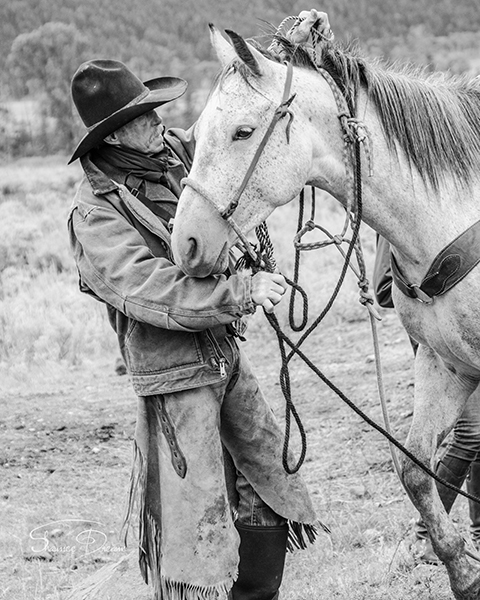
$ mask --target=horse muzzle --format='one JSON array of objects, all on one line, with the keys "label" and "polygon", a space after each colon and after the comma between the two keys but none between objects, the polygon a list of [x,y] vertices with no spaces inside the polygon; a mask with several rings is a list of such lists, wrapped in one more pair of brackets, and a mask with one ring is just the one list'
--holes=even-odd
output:
[{"label": "horse muzzle", "polygon": [[222,273],[227,269],[229,261],[229,249],[230,245],[227,225],[219,215],[213,214],[206,219],[204,213],[197,212],[189,201],[182,203],[182,197],[178,207],[173,229],[171,241],[174,263],[188,276],[201,278]]},{"label": "horse muzzle", "polygon": [[172,249],[175,264],[187,275],[192,277],[201,278],[222,273],[228,268],[228,244],[226,241],[217,256],[202,251],[203,246],[201,242],[194,237],[184,237],[177,235],[174,230],[172,237]]}]

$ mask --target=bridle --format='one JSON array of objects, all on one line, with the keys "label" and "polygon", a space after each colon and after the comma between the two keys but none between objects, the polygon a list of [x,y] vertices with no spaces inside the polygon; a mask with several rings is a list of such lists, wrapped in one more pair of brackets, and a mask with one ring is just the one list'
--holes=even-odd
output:
[{"label": "bridle", "polygon": [[[207,200],[230,226],[237,235],[239,242],[243,247],[245,253],[254,263],[258,264],[260,257],[252,245],[233,218],[233,214],[237,208],[242,195],[257,165],[262,153],[278,122],[288,114],[289,120],[286,129],[287,144],[290,140],[290,128],[294,116],[289,107],[297,94],[290,95],[293,75],[293,68],[291,62],[285,60],[287,71],[281,103],[276,108],[270,123],[261,140],[259,145],[238,189],[233,198],[225,207],[219,206],[213,199],[208,190],[190,176],[182,179],[182,185],[191,187],[194,191]],[[345,143],[345,154],[344,158],[347,175],[351,187],[354,188],[354,175],[352,167],[355,163],[353,148],[355,140],[362,142],[368,159],[370,175],[372,170],[371,163],[371,156],[368,143],[368,134],[361,123],[352,117],[350,107],[346,103],[345,98],[330,74],[324,68],[316,67],[318,72],[322,75],[329,85],[335,98],[339,112],[339,119],[342,127]],[[351,203],[347,209],[347,213],[351,213],[352,207]],[[346,228],[345,224],[341,237],[345,234]],[[357,177],[361,179],[360,173]]]},{"label": "bridle", "polygon": [[290,62],[286,62],[287,71],[282,98],[281,102],[276,109],[268,127],[263,136],[251,162],[235,195],[225,208],[220,207],[216,204],[207,190],[197,182],[190,177],[183,178],[181,183],[185,186],[189,186],[197,193],[203,197],[219,212],[223,219],[227,221],[237,235],[245,250],[254,261],[259,260],[252,246],[233,218],[233,214],[237,208],[242,195],[257,165],[262,153],[278,122],[288,114],[289,120],[286,129],[287,144],[290,140],[290,128],[294,116],[290,106],[296,95],[290,95],[293,73],[293,69]]}]

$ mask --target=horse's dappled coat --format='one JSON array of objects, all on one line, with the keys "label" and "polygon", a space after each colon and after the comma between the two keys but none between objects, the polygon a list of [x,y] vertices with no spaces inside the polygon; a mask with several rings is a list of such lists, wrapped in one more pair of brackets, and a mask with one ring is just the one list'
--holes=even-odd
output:
[{"label": "horse's dappled coat", "polygon": [[[419,69],[387,67],[363,58],[351,48],[325,43],[319,65],[331,75],[348,104],[369,133],[373,148],[373,177],[363,177],[363,219],[391,243],[395,257],[409,281],[420,283],[435,256],[449,243],[480,219],[480,82],[463,77],[423,73]],[[268,121],[265,115],[277,107],[285,79],[285,66],[272,56],[232,37],[234,48],[215,30],[211,38],[224,68],[197,125],[199,137],[190,176],[210,198],[210,202],[190,187],[185,188],[180,199],[172,240],[176,261],[190,274],[211,273],[229,246],[236,242],[235,235],[213,206],[228,203],[249,164]],[[480,379],[480,272],[477,266],[457,285],[430,305],[424,305],[394,290],[394,304],[409,335],[421,344],[416,359],[415,408],[407,449],[428,464],[437,445],[453,425]],[[301,48],[284,43],[282,59],[288,58],[294,66],[292,90],[296,95],[291,107],[295,115],[288,144],[281,124],[271,137],[240,200],[235,216],[236,225],[244,234],[264,220],[276,208],[294,199],[306,183],[331,193],[344,207],[349,206],[351,189],[347,182],[344,145],[337,106],[329,84]],[[466,559],[463,542],[442,507],[432,481],[408,461],[404,462],[403,478],[429,530],[435,551],[447,567],[453,592],[458,600],[477,600],[480,596],[480,571]],[[243,127],[252,133],[240,141],[234,133]]]}]

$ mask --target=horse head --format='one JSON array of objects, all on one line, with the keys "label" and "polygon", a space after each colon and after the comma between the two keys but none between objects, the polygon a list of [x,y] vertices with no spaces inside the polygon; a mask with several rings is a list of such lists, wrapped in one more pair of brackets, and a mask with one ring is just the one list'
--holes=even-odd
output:
[{"label": "horse head", "polygon": [[[327,86],[319,86],[320,77],[311,71],[295,68],[290,88],[287,64],[277,60],[273,60],[232,31],[227,31],[231,43],[226,40],[215,27],[211,26],[211,41],[223,69],[217,78],[205,107],[195,126],[196,148],[192,168],[179,201],[172,238],[172,245],[175,261],[188,275],[200,277],[223,272],[228,264],[229,248],[238,241],[238,233],[245,234],[266,219],[275,208],[292,200],[312,177],[315,140],[314,122],[325,121],[317,108],[321,105],[331,107],[332,116],[328,128],[336,127],[334,135],[338,138],[338,157],[341,165],[341,140],[335,115],[335,102]],[[272,122],[286,92],[291,103],[283,106],[283,115],[277,120],[266,142],[264,137]],[[234,224],[224,217],[234,203]],[[254,158],[263,140],[265,144],[256,163]],[[323,92],[325,98],[319,103]]]}]

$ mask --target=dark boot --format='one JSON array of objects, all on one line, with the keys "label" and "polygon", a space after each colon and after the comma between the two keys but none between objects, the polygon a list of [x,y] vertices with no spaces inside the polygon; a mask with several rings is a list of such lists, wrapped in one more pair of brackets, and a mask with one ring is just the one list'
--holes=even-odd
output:
[{"label": "dark boot", "polygon": [[[470,535],[473,543],[477,551],[480,551],[480,504],[472,500],[469,500],[469,511],[471,523],[470,526]],[[480,498],[480,462],[472,462],[471,464],[469,473],[467,479],[467,492]]]},{"label": "dark boot", "polygon": [[[463,485],[470,466],[470,462],[450,456],[448,450],[437,463],[436,474],[446,481],[459,488]],[[421,519],[419,519],[415,526],[416,540],[414,544],[418,559],[422,562],[430,564],[439,564],[438,558],[434,553],[428,533]],[[457,496],[457,492],[436,482],[438,492],[441,500],[447,513],[449,513]],[[478,486],[480,491],[480,477]]]},{"label": "dark boot", "polygon": [[288,534],[288,525],[273,527],[235,524],[241,540],[239,551],[239,575],[230,592],[230,599],[235,600],[277,600],[280,586],[282,581],[285,559]]},{"label": "dark boot", "polygon": [[[447,451],[447,454],[443,456],[439,462],[436,470],[436,474],[458,488],[461,488],[466,478],[471,464],[470,461],[450,456]],[[438,491],[443,504],[447,513],[449,513],[457,496],[457,492],[436,482]]]}]

